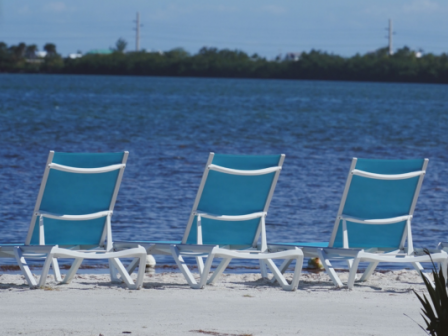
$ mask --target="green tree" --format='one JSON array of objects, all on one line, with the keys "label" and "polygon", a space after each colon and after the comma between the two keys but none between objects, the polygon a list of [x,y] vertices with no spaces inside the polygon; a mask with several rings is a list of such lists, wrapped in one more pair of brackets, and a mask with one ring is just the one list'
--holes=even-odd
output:
[{"label": "green tree", "polygon": [[13,45],[9,47],[9,50],[13,56],[16,61],[17,61],[24,57],[26,46],[26,44],[22,42],[16,46]]},{"label": "green tree", "polygon": [[56,45],[52,43],[48,43],[44,45],[44,49],[47,53],[48,58],[49,57],[57,56]]},{"label": "green tree", "polygon": [[35,54],[38,49],[36,45],[34,44],[30,45],[28,45],[25,50],[25,57],[29,59],[35,58],[36,56]]},{"label": "green tree", "polygon": [[165,53],[164,55],[167,57],[180,60],[181,59],[185,59],[189,57],[190,57],[190,55],[187,51],[182,48],[175,48]]},{"label": "green tree", "polygon": [[56,46],[56,45],[52,43],[48,43],[44,45],[44,49],[47,53],[44,63],[42,65],[41,70],[48,73],[57,73],[61,72],[64,66],[64,62],[61,56],[57,53]]},{"label": "green tree", "polygon": [[127,44],[127,41],[122,38],[119,38],[116,43],[115,46],[116,44],[116,51],[123,53],[126,48]]}]

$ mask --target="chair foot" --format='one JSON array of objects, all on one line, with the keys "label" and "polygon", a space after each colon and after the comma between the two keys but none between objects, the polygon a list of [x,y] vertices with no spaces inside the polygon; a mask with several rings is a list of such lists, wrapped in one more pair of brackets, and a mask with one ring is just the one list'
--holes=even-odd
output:
[{"label": "chair foot", "polygon": [[178,267],[184,276],[191,288],[196,288],[198,285],[191,272],[189,269],[180,253],[179,249],[175,245],[171,245],[170,248],[173,257]]},{"label": "chair foot", "polygon": [[44,288],[46,283],[48,272],[53,260],[53,255],[50,253],[47,257],[44,263],[41,276],[39,282],[38,287],[42,289]]},{"label": "chair foot", "polygon": [[367,281],[371,276],[379,263],[380,262],[370,262],[369,265],[363,274],[360,279],[360,281]]},{"label": "chair foot", "polygon": [[71,268],[69,270],[65,276],[61,284],[69,284],[72,280],[76,274],[84,259],[80,258],[76,258],[72,264]]},{"label": "chair foot", "polygon": [[21,249],[19,247],[15,247],[13,251],[15,259],[21,270],[28,284],[31,289],[35,289],[39,287],[33,275],[30,270],[28,265],[24,257],[23,256]]},{"label": "chair foot", "polygon": [[335,271],[333,267],[328,259],[326,254],[324,250],[322,249],[318,249],[318,254],[325,269],[327,274],[328,274],[336,287],[341,288],[344,286]]},{"label": "chair foot", "polygon": [[347,284],[348,289],[353,289],[354,283],[356,279],[356,275],[360,260],[359,258],[355,258],[353,262],[352,266],[350,270],[349,276]]}]

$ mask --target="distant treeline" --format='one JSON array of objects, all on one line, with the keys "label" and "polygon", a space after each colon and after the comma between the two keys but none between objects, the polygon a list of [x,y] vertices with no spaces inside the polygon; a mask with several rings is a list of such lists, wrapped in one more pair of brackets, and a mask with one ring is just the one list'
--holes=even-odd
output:
[{"label": "distant treeline", "polygon": [[389,55],[386,47],[363,55],[358,54],[352,57],[345,57],[314,50],[297,55],[296,59],[289,60],[279,57],[275,60],[268,60],[255,54],[251,56],[242,51],[204,47],[193,55],[180,48],[165,52],[138,52],[126,53],[116,50],[109,54],[87,54],[79,58],[63,58],[57,53],[55,44],[45,44],[46,57],[40,58],[36,56],[37,46],[21,44],[10,46],[0,42],[0,72],[17,73],[101,74],[118,75],[167,76],[214,77],[241,78],[334,80],[437,83],[448,83],[448,55],[445,53],[441,55],[428,54],[420,55],[406,47],[398,50],[393,55]]}]

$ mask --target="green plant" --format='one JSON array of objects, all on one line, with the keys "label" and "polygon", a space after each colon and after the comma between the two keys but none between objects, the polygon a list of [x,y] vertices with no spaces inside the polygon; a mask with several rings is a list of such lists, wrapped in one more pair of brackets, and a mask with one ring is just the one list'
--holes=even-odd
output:
[{"label": "green plant", "polygon": [[[422,316],[427,326],[426,330],[422,325],[419,326],[433,336],[448,336],[448,298],[445,279],[441,268],[438,273],[433,262],[432,261],[433,267],[432,273],[434,278],[434,286],[422,273],[421,275],[428,291],[431,303],[423,293],[423,297],[422,297],[414,291],[414,292],[423,306],[422,311],[423,312]],[[425,248],[424,252],[429,255],[430,255],[429,251]]]}]

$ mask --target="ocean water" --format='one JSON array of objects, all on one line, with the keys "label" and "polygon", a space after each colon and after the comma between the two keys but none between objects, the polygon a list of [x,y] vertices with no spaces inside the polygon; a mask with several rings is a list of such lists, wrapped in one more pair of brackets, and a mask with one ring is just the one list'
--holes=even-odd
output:
[{"label": "ocean water", "polygon": [[[103,152],[128,150],[130,154],[113,217],[114,240],[181,240],[209,152],[233,154],[287,154],[267,219],[268,241],[328,241],[334,222],[352,157],[389,159],[430,158],[429,165],[413,221],[414,245],[421,247],[435,247],[439,241],[448,240],[448,85],[265,80],[53,75],[17,75],[1,74],[0,79],[0,242],[24,242],[49,150],[72,152]],[[233,261],[233,271],[245,271],[257,264],[244,261]],[[157,258],[160,266],[170,267],[174,264],[171,258]],[[401,268],[408,266],[381,264],[382,269]],[[2,259],[0,264],[9,264],[10,260]]]}]

